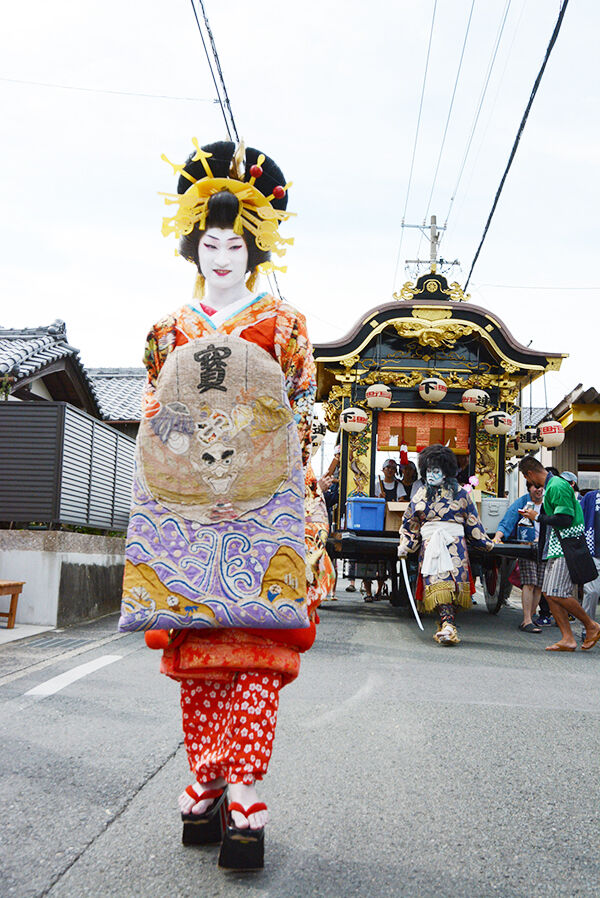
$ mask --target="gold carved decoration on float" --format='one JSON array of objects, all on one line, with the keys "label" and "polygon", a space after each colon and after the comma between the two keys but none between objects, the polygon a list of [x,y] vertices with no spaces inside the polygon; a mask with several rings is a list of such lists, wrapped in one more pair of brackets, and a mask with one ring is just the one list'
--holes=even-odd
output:
[{"label": "gold carved decoration on float", "polygon": [[339,399],[343,397],[351,397],[351,391],[350,384],[344,384],[342,387],[335,385],[331,388],[329,395],[329,400],[334,400]]},{"label": "gold carved decoration on float", "polygon": [[367,384],[382,383],[398,387],[409,388],[418,385],[426,374],[425,370],[420,371],[413,371],[409,372],[401,371],[375,371],[361,378],[361,384]]},{"label": "gold carved decoration on float", "polygon": [[367,409],[370,418],[369,423],[361,433],[349,433],[349,457],[347,493],[347,499],[356,496],[369,496],[370,474],[372,443],[371,438],[371,416]]},{"label": "gold carved decoration on float", "polygon": [[404,300],[410,301],[421,295],[425,292],[433,293],[440,292],[448,296],[450,301],[459,302],[468,301],[471,297],[470,293],[465,295],[462,288],[458,282],[454,282],[445,290],[440,287],[439,281],[432,278],[425,282],[425,291],[416,289],[416,286],[410,281],[405,282],[399,291],[392,294],[394,299],[398,301]]},{"label": "gold carved decoration on float", "polygon": [[330,431],[335,432],[339,431],[339,419],[342,406],[342,399],[351,397],[351,387],[349,383],[341,386],[337,385],[332,386],[328,396],[328,400],[323,403],[323,408],[326,425]]},{"label": "gold carved decoration on float", "polygon": [[500,404],[514,404],[518,396],[519,391],[517,387],[517,389],[501,389],[499,394]]},{"label": "gold carved decoration on float", "polygon": [[[517,397],[519,386],[517,381],[504,379],[499,380],[496,374],[475,373],[463,376],[443,368],[436,368],[407,371],[398,370],[384,371],[378,370],[370,372],[359,380],[362,385],[381,383],[402,388],[409,388],[417,386],[425,376],[442,376],[448,388],[457,389],[479,388],[484,389],[499,388],[502,401],[509,402]],[[340,389],[334,386],[333,390]]]},{"label": "gold carved decoration on float", "polygon": [[323,403],[323,411],[326,425],[329,430],[335,433],[339,430],[339,420],[341,409],[341,402],[331,402],[327,401]]},{"label": "gold carved decoration on float", "polygon": [[393,298],[399,301],[402,300],[412,300],[417,292],[414,285],[411,281],[407,281],[401,288],[399,292],[393,293]]},{"label": "gold carved decoration on float", "polygon": [[497,484],[498,450],[498,438],[490,435],[486,433],[481,425],[482,416],[478,425],[476,441],[476,472],[479,478],[479,488],[484,491],[496,494]]},{"label": "gold carved decoration on float", "polygon": [[447,290],[441,291],[449,296],[452,301],[459,301],[457,302],[467,301],[471,298],[471,294],[467,294],[465,295],[461,287],[457,282],[452,282]]},{"label": "gold carved decoration on float", "polygon": [[458,338],[467,336],[475,332],[474,327],[452,323],[437,323],[422,319],[410,320],[394,320],[390,322],[395,329],[399,336],[416,339],[421,346],[429,346],[433,348],[451,347]]},{"label": "gold carved decoration on float", "polygon": [[428,308],[418,307],[413,309],[411,313],[414,318],[422,319],[430,321],[434,321],[451,318],[452,316],[452,310],[438,307]]},{"label": "gold carved decoration on float", "polygon": [[[451,321],[426,320],[417,309],[411,310],[413,317],[416,310],[420,317],[412,319],[395,319],[380,321],[375,328],[373,320],[370,323],[374,330],[366,336],[351,356],[344,356],[321,358],[317,357],[315,361],[329,364],[336,363],[342,364],[349,370],[359,361],[363,367],[369,367],[369,360],[360,361],[360,353],[373,341],[377,334],[388,328],[394,327],[399,336],[409,340],[414,340],[416,346],[448,349],[456,345],[456,340],[463,336],[472,335],[481,335],[493,351],[500,363],[504,362],[514,367],[514,371],[507,368],[506,373],[522,372],[521,377],[538,378],[544,370],[559,370],[563,359],[566,355],[548,359],[545,364],[519,363],[506,355],[490,334],[496,327],[490,323],[485,326],[453,317]],[[338,380],[351,382],[354,378],[349,375],[337,375]],[[411,349],[410,344],[401,355],[410,358],[410,353],[406,354],[406,349]],[[431,307],[431,312],[440,307]],[[467,366],[466,360],[460,363]]]},{"label": "gold carved decoration on float", "polygon": [[[442,351],[430,349],[424,350],[416,340],[402,340],[402,347],[394,349],[386,348],[385,356],[381,358],[365,355],[357,368],[359,374],[379,368],[385,369],[392,368],[405,368],[417,359],[427,362],[434,362],[439,366],[447,366],[448,361],[454,363],[451,367],[460,370],[478,371],[485,374],[493,369],[490,363],[473,358],[461,351],[461,344],[459,343],[450,348],[446,348]],[[332,367],[326,367],[327,371],[334,375],[336,370]]]}]

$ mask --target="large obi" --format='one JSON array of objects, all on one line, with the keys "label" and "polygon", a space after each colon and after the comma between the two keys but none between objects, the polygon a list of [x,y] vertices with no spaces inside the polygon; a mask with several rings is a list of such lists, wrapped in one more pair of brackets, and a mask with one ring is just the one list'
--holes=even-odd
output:
[{"label": "large obi", "polygon": [[308,626],[306,598],[304,480],[299,439],[280,367],[265,350],[240,338],[218,333],[187,342],[169,354],[159,375],[154,395],[147,404],[138,433],[132,507],[128,533],[120,630],[222,627],[295,628]]}]

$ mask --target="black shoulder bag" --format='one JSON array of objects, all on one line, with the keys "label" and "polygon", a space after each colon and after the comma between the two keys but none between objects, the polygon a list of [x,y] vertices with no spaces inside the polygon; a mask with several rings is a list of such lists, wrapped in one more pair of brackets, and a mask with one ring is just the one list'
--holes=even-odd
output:
[{"label": "black shoulder bag", "polygon": [[586,539],[584,534],[566,537],[561,536],[560,531],[555,527],[555,532],[558,538],[562,548],[571,579],[576,584],[584,584],[595,580],[598,576],[598,572],[592,556],[589,550]]}]

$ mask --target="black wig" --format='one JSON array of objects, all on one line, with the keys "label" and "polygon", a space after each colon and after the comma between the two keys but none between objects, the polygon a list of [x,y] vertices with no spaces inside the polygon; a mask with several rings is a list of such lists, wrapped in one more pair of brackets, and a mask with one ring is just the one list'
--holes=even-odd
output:
[{"label": "black wig", "polygon": [[[209,198],[206,228],[213,227],[228,229],[233,227],[239,208],[237,197],[226,189]],[[225,178],[229,176],[230,167],[236,150],[236,144],[230,141],[220,141],[203,146],[201,150],[213,154],[207,161],[215,178]],[[255,182],[255,187],[266,196],[270,196],[275,186],[285,186],[286,182],[282,172],[272,159],[267,156],[261,166],[263,173]],[[199,242],[203,232],[196,223],[191,233],[181,238],[179,248],[180,254],[189,261],[193,262],[200,272],[198,253]],[[257,247],[253,236],[245,227],[242,235],[248,250],[248,261],[247,270],[251,271],[258,265],[270,259],[270,253]],[[193,153],[188,159],[184,167],[186,172],[198,180],[207,176],[200,160],[193,162]],[[245,182],[250,180],[250,167],[257,163],[261,151],[248,147],[245,154]],[[287,191],[283,197],[271,199],[271,204],[275,209],[285,210],[288,200]],[[190,182],[184,177],[180,176],[177,189],[179,194],[185,193],[190,186]]]},{"label": "black wig", "polygon": [[431,500],[438,489],[427,484],[426,477],[427,470],[438,467],[444,475],[444,483],[452,492],[455,499],[460,489],[457,479],[458,467],[456,456],[449,448],[440,444],[434,444],[421,451],[418,457],[420,478],[427,488],[427,499]]}]

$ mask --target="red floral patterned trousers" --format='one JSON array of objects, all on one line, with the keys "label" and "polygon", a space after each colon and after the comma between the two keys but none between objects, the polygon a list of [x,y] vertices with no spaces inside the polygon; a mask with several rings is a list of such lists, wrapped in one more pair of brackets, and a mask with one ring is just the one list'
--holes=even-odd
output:
[{"label": "red floral patterned trousers", "polygon": [[267,770],[273,746],[282,676],[278,673],[262,672],[232,672],[230,681],[190,679],[181,681],[181,697],[184,737],[190,768],[200,784],[223,776],[228,783],[249,783],[262,779]]}]

